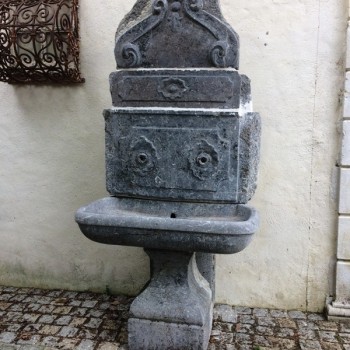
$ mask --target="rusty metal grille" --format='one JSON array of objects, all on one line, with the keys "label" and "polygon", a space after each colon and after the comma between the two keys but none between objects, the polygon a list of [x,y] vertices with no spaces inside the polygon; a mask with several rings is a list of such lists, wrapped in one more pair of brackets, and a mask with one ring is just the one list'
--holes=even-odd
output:
[{"label": "rusty metal grille", "polygon": [[11,83],[79,83],[84,82],[79,70],[79,44],[78,21],[78,0],[0,0],[0,81]]}]

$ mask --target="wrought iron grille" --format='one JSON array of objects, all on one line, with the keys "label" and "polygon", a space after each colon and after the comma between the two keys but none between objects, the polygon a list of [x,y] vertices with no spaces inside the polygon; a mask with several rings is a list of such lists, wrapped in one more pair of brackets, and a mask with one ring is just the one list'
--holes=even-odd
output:
[{"label": "wrought iron grille", "polygon": [[11,83],[79,83],[84,82],[79,70],[79,43],[78,20],[78,0],[0,0],[0,81]]}]

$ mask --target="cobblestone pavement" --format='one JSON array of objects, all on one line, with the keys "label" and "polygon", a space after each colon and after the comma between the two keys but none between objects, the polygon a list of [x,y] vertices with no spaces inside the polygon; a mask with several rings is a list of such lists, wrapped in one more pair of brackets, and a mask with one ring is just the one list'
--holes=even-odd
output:
[{"label": "cobblestone pavement", "polygon": [[[0,350],[40,350],[63,349],[92,350],[127,350],[127,323],[129,306],[133,299],[123,296],[111,296],[103,294],[69,292],[60,290],[50,291],[42,290],[6,287],[0,287]],[[327,350],[350,350],[350,323],[332,322],[328,321],[320,314],[291,311],[261,309],[255,308],[233,307],[226,305],[216,305],[214,312],[214,318],[212,335],[210,341],[209,350],[221,349],[226,350],[306,349]]]}]

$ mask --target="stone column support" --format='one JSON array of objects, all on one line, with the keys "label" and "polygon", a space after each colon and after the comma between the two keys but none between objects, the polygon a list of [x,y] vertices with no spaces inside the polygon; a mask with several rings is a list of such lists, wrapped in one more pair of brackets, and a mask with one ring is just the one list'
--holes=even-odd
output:
[{"label": "stone column support", "polygon": [[350,21],[348,22],[347,37],[346,70],[345,75],[344,104],[342,123],[342,145],[339,163],[340,167],[339,205],[338,237],[336,275],[336,291],[335,300],[330,300],[327,305],[328,319],[350,319]]},{"label": "stone column support", "polygon": [[[153,250],[146,250],[151,260],[151,280],[143,292],[133,302],[130,309],[130,317],[128,325],[129,337],[129,348],[133,350],[138,349],[206,349],[208,345],[211,329],[213,308],[212,295],[208,282],[199,272],[196,261],[195,253]],[[204,265],[208,267],[206,257]]]}]

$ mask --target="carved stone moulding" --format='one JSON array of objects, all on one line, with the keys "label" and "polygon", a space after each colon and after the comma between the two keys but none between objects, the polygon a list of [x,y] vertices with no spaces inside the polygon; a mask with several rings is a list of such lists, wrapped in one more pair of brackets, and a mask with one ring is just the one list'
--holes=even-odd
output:
[{"label": "carved stone moulding", "polygon": [[9,83],[80,83],[84,82],[79,70],[79,45],[78,22],[78,0],[0,0],[0,80]]},{"label": "carved stone moulding", "polygon": [[131,68],[140,67],[153,68],[157,67],[168,68],[175,67],[179,68],[188,67],[218,67],[222,68],[231,67],[238,69],[239,63],[239,38],[237,34],[226,22],[223,18],[216,0],[139,0],[124,20],[118,30],[116,36],[115,56],[118,68]]},{"label": "carved stone moulding", "polygon": [[140,69],[138,70],[122,70],[114,72],[110,75],[110,82],[113,106],[128,107],[169,107],[192,108],[213,108],[236,109],[240,107],[241,83],[241,77],[236,70],[209,70],[205,69],[191,70],[155,70]]}]

